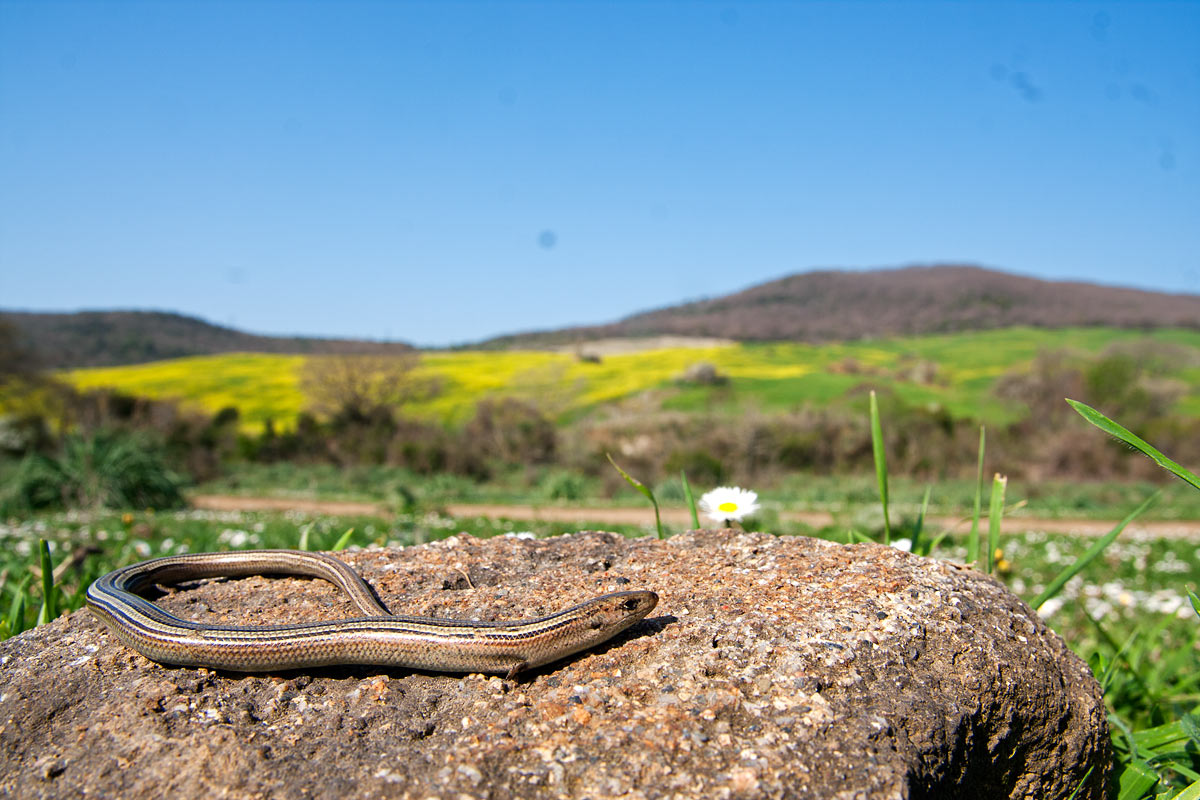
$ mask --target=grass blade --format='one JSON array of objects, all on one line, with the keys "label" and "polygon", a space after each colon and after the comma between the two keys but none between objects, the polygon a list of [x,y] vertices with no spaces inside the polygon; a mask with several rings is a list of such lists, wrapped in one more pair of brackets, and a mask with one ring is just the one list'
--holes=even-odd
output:
[{"label": "grass blade", "polygon": [[989,528],[988,549],[986,561],[988,573],[994,573],[996,562],[996,554],[999,549],[999,536],[1004,506],[1007,478],[997,473],[994,477],[989,507]]},{"label": "grass blade", "polygon": [[1147,499],[1113,528],[1109,533],[1099,539],[1082,555],[1073,563],[1060,572],[1043,591],[1030,604],[1035,610],[1057,594],[1068,581],[1083,569],[1112,543],[1130,522],[1146,510],[1152,502],[1158,498],[1160,493],[1156,492]]},{"label": "grass blade", "polygon": [[1154,751],[1186,743],[1190,740],[1194,740],[1192,732],[1182,719],[1176,721],[1136,732],[1134,736],[1139,748]]},{"label": "grass blade", "polygon": [[642,483],[630,475],[624,470],[612,459],[611,454],[605,454],[612,465],[624,479],[628,483],[634,488],[650,500],[654,508],[657,533],[659,539],[663,539],[664,535],[658,503],[650,489]]},{"label": "grass blade", "polygon": [[869,536],[859,531],[853,529],[847,530],[847,544],[866,543],[874,543],[874,540]]},{"label": "grass blade", "polygon": [[332,551],[340,551],[345,549],[349,544],[355,530],[352,526],[342,534],[332,547]]},{"label": "grass blade", "polygon": [[1073,800],[1078,796],[1080,791],[1082,790],[1093,771],[1094,767],[1089,767],[1072,792],[1067,798],[1067,800]]},{"label": "grass blade", "polygon": [[53,566],[48,544],[45,539],[39,539],[40,562],[42,583],[42,604],[38,617],[37,624],[40,625],[51,621],[57,617],[56,599],[53,572]]},{"label": "grass blade", "polygon": [[1130,431],[1093,408],[1077,401],[1067,398],[1066,401],[1087,421],[1101,430],[1135,448],[1153,460],[1157,464],[1196,488],[1200,490],[1200,477],[1171,459]]},{"label": "grass blade", "polygon": [[693,493],[685,471],[681,470],[681,479],[685,497],[691,516],[692,524],[694,529],[700,529],[700,524],[698,517],[697,508]]},{"label": "grass blade", "polygon": [[967,564],[977,565],[979,560],[981,503],[983,488],[985,441],[985,428],[981,425],[980,430],[979,451],[978,456],[976,489],[974,499],[974,505],[971,530],[968,539]]},{"label": "grass blade", "polygon": [[300,534],[297,546],[297,549],[303,551],[310,551],[310,545],[309,536],[312,526],[311,522],[301,527]]},{"label": "grass blade", "polygon": [[1200,717],[1193,713],[1186,713],[1180,718],[1181,727],[1191,741],[1200,744]]},{"label": "grass blade", "polygon": [[1140,800],[1158,783],[1159,778],[1156,772],[1147,764],[1141,761],[1133,761],[1126,765],[1119,779],[1119,785],[1118,800]]},{"label": "grass blade", "polygon": [[6,620],[9,635],[15,635],[25,631],[24,619],[25,621],[26,595],[23,582],[18,588],[10,605]]},{"label": "grass blade", "polygon": [[888,506],[888,479],[884,443],[876,393],[872,390],[870,394],[870,421],[875,467],[882,507],[884,526],[884,544],[890,544],[891,534]]},{"label": "grass blade", "polygon": [[1200,780],[1197,780],[1171,798],[1169,800],[1200,800]]}]

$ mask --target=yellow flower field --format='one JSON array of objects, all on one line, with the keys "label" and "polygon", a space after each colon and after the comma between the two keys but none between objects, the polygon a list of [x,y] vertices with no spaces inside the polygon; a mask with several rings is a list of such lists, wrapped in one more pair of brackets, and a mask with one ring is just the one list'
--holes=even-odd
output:
[{"label": "yellow flower field", "polygon": [[[431,397],[405,406],[405,414],[458,425],[470,417],[477,403],[486,398],[513,397],[529,401],[556,419],[569,419],[587,410],[643,396],[662,408],[735,412],[750,410],[781,411],[807,403],[830,403],[865,381],[890,388],[907,402],[941,405],[953,413],[1002,421],[1021,411],[996,401],[989,390],[998,376],[1028,364],[1041,350],[1060,349],[1096,354],[1117,343],[1150,340],[1181,346],[1195,355],[1171,376],[1186,387],[1178,408],[1183,413],[1200,413],[1200,332],[1166,330],[1149,334],[1109,329],[1032,330],[1020,329],[822,345],[795,343],[731,344],[698,348],[674,347],[604,356],[598,364],[581,360],[571,353],[538,351],[431,351],[423,353],[413,376],[434,381],[440,390]],[[259,430],[268,418],[281,428],[291,427],[306,405],[299,381],[307,356],[241,353],[187,358],[123,367],[73,370],[60,376],[80,389],[110,388],[132,394],[168,399],[209,412],[236,406],[245,430]],[[680,386],[676,378],[696,362],[709,362],[732,381],[724,387]],[[934,379],[914,379],[914,365],[934,365]]]}]

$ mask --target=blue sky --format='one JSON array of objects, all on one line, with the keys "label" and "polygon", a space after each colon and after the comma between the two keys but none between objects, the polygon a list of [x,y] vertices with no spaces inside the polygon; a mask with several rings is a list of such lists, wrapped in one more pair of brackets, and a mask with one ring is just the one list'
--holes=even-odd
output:
[{"label": "blue sky", "polygon": [[0,307],[12,309],[146,308],[176,310],[256,332],[368,337],[447,345],[514,331],[611,320],[639,310],[724,293],[797,271],[963,261],[1034,275],[1200,294],[1200,3],[741,3],[61,2],[0,0]]}]

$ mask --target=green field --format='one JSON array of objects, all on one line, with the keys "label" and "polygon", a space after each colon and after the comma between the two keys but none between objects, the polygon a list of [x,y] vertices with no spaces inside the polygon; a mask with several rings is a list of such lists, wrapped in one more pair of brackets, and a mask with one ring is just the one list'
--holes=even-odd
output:
[{"label": "green field", "polygon": [[[1027,367],[1040,352],[1059,350],[1094,356],[1113,346],[1169,347],[1186,357],[1174,359],[1163,376],[1185,387],[1176,409],[1180,414],[1200,415],[1200,331],[1168,330],[1145,332],[1100,328],[1050,330],[1015,328],[992,331],[831,344],[759,343],[700,348],[673,348],[607,356],[599,363],[586,362],[569,353],[534,351],[425,351],[413,376],[434,381],[440,390],[433,396],[405,406],[406,414],[456,425],[470,417],[479,400],[506,396],[527,400],[560,421],[568,421],[597,408],[637,400],[639,412],[658,409],[723,413],[772,412],[832,403],[864,384],[891,391],[908,404],[941,407],[956,417],[967,417],[994,424],[1008,423],[1025,413],[1021,406],[999,400],[991,391],[999,376]],[[136,395],[172,400],[209,412],[236,406],[245,430],[257,431],[270,418],[278,428],[290,427],[307,403],[299,386],[305,355],[227,354],[112,368],[82,369],[62,373],[63,378],[80,389],[109,388]],[[681,385],[677,379],[688,366],[706,360],[731,379],[725,386]]]}]

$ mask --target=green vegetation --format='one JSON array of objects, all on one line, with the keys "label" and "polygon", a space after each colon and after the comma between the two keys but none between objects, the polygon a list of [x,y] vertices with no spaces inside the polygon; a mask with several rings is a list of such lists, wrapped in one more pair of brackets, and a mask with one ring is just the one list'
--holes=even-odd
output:
[{"label": "green vegetation", "polygon": [[[1148,332],[1101,328],[1050,329],[1012,328],[1003,330],[816,345],[797,343],[738,344],[706,348],[673,348],[607,356],[597,363],[579,359],[573,353],[528,351],[436,351],[424,353],[413,375],[440,389],[405,405],[406,413],[427,421],[463,424],[481,400],[506,396],[531,402],[562,423],[577,419],[584,412],[649,394],[652,405],[665,410],[733,413],[786,411],[805,404],[821,406],[834,402],[867,381],[912,406],[938,406],[956,418],[968,418],[992,425],[1010,423],[1028,413],[1021,405],[996,397],[992,391],[999,377],[1032,364],[1039,353],[1063,349],[1093,356],[1107,349],[1140,346],[1170,354],[1172,346],[1187,356],[1161,366],[1162,377],[1178,381],[1185,388],[1174,407],[1180,413],[1200,415],[1200,331],[1166,329]],[[300,387],[304,355],[232,354],[179,359],[125,367],[73,370],[61,376],[78,389],[110,388],[132,395],[176,400],[211,413],[230,406],[238,409],[243,429],[257,431],[270,419],[280,428],[292,427],[306,403]],[[677,379],[696,362],[709,362],[731,381],[726,385],[681,384]]]},{"label": "green vegetation", "polygon": [[0,496],[0,517],[46,509],[67,508],[175,508],[183,505],[182,480],[168,469],[157,447],[146,436],[115,431],[100,430],[86,434],[71,434],[64,438],[56,455],[46,455],[36,452],[28,453],[6,477]]}]

